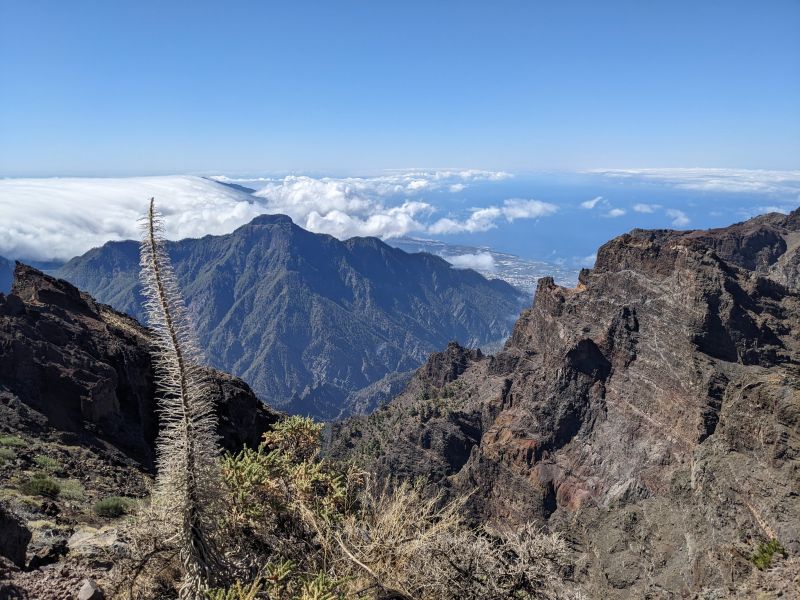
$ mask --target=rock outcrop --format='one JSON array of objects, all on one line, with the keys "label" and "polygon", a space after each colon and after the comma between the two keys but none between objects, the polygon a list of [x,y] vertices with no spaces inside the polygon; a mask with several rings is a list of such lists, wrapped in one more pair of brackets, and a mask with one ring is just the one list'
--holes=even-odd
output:
[{"label": "rock outcrop", "polygon": [[26,562],[26,554],[27,548],[32,536],[31,533],[22,520],[18,518],[6,504],[0,503],[0,536],[0,557],[5,557],[18,567],[24,567]]},{"label": "rock outcrop", "polygon": [[474,519],[499,527],[531,520],[565,535],[580,558],[574,577],[596,598],[686,598],[703,590],[721,597],[757,576],[750,558],[760,541],[778,539],[796,565],[800,544],[800,209],[789,215],[770,214],[723,229],[685,232],[635,230],[602,246],[594,270],[583,270],[577,288],[557,287],[551,278],[540,279],[533,306],[522,314],[504,350],[493,357],[469,356],[454,346],[430,359],[396,400],[370,417],[350,420],[333,431],[332,453],[351,456],[386,475],[427,476],[453,494],[469,494]]},{"label": "rock outcrop", "polygon": [[[133,319],[97,302],[67,282],[50,277],[29,266],[17,262],[11,294],[0,296],[0,422],[9,429],[48,428],[75,435],[85,443],[100,443],[117,449],[147,468],[152,468],[154,457],[153,447],[158,428],[148,330]],[[220,436],[224,446],[237,450],[244,444],[257,445],[261,435],[279,416],[258,399],[244,382],[227,374],[210,370],[211,386],[217,397]]]}]

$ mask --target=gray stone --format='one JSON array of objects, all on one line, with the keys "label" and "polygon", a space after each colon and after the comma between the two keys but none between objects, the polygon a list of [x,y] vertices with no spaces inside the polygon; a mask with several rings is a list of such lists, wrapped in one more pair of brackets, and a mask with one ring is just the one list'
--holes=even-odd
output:
[{"label": "gray stone", "polygon": [[80,526],[73,534],[68,541],[69,552],[71,556],[80,556],[90,558],[95,558],[115,549],[119,545],[118,540],[117,529],[110,527],[105,527],[98,529],[88,526]]},{"label": "gray stone", "polygon": [[85,579],[77,596],[78,600],[103,600],[105,597],[103,592],[97,584],[92,579]]}]

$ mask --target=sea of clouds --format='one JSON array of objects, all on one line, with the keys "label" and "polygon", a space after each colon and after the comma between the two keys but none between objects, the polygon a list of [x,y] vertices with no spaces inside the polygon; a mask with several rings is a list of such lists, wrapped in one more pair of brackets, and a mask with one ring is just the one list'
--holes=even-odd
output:
[{"label": "sea of clouds", "polygon": [[644,180],[671,185],[677,188],[705,192],[740,193],[750,193],[768,196],[793,197],[800,201],[800,171],[708,168],[641,168],[639,169],[593,169],[588,172],[615,178]]},{"label": "sea of clouds", "polygon": [[299,225],[311,231],[330,234],[342,239],[357,236],[375,236],[388,239],[415,233],[446,233],[484,231],[496,227],[498,222],[543,217],[557,212],[555,205],[532,199],[507,199],[497,206],[467,209],[464,218],[437,217],[437,207],[423,200],[424,194],[436,191],[457,194],[476,182],[499,181],[512,177],[504,172],[472,170],[413,170],[360,178],[319,178],[293,175],[259,180],[259,189],[252,194],[227,184],[237,181],[227,177],[169,176],[117,178],[76,178],[0,179],[0,256],[35,260],[68,259],[111,240],[134,239],[140,237],[138,223],[151,197],[155,197],[158,208],[165,215],[166,235],[170,240],[226,233],[262,214],[287,214]]},{"label": "sea of clouds", "polygon": [[[600,217],[597,223],[656,216],[663,225],[683,228],[694,225],[685,205],[678,207],[663,201],[613,202],[603,196],[557,204],[530,197],[514,197],[500,184],[495,200],[481,201],[479,206],[448,204],[446,197],[466,199],[470,188],[508,181],[514,176],[506,172],[466,169],[410,169],[366,177],[316,177],[296,175],[255,179],[234,179],[224,176],[172,176],[112,178],[0,178],[0,256],[33,260],[66,260],[111,240],[139,238],[138,222],[152,196],[165,217],[167,238],[174,239],[228,233],[261,214],[287,214],[299,225],[311,231],[330,234],[342,239],[357,236],[376,236],[387,240],[411,235],[432,237],[485,232],[512,222],[547,218],[559,213]],[[609,181],[632,181],[707,194],[757,194],[765,200],[763,205],[747,203],[754,214],[774,210],[785,212],[800,204],[800,171],[759,171],[728,169],[608,169],[591,171],[592,176]],[[487,256],[461,258],[459,265],[491,269]],[[233,185],[239,182],[257,188],[254,194]]]}]

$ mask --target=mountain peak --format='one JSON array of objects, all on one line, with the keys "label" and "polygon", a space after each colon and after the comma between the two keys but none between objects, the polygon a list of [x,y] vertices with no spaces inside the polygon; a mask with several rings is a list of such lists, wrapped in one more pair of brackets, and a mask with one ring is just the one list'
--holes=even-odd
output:
[{"label": "mountain peak", "polygon": [[246,225],[243,227],[254,226],[279,225],[294,225],[293,221],[289,216],[282,214],[263,214],[254,218]]},{"label": "mountain peak", "polygon": [[[398,380],[425,362],[429,355],[454,339],[468,347],[498,345],[510,334],[513,321],[530,299],[505,282],[489,281],[473,271],[455,269],[441,258],[409,254],[370,236],[340,241],[328,235],[307,232],[284,215],[260,215],[233,234],[184,240],[166,245],[202,343],[213,365],[243,377],[261,397],[278,407],[328,420],[356,409],[365,410],[386,399],[392,386],[384,383]],[[135,246],[124,252],[107,245],[76,258],[59,270],[59,274],[113,306],[135,316],[143,314]]]}]

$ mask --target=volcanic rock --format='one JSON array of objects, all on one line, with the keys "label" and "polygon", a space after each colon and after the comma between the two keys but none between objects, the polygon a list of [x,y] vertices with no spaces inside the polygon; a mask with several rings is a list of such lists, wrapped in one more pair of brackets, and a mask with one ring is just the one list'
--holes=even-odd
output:
[{"label": "volcanic rock", "polygon": [[565,536],[578,558],[574,576],[594,598],[676,597],[702,593],[719,598],[758,575],[750,559],[759,542],[776,538],[795,560],[800,549],[800,292],[797,267],[800,262],[800,208],[789,215],[770,214],[722,229],[683,232],[635,230],[610,241],[599,250],[595,269],[582,271],[577,288],[560,287],[550,278],[540,279],[532,308],[524,311],[502,353],[464,360],[464,352],[453,346],[419,370],[403,394],[369,418],[353,419],[338,426],[332,436],[332,454],[352,457],[385,476],[426,477],[454,496],[467,494],[474,521],[500,527],[531,521]]}]

